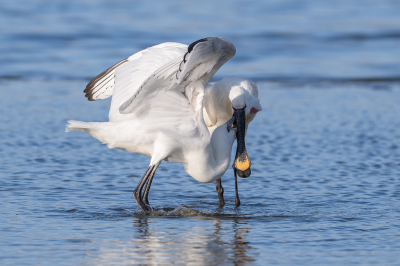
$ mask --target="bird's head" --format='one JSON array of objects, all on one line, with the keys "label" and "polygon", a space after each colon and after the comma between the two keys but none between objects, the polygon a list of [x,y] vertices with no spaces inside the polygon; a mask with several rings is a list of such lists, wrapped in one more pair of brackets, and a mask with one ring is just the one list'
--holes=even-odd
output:
[{"label": "bird's head", "polygon": [[250,176],[251,172],[250,165],[251,167],[251,162],[247,153],[245,143],[245,136],[247,132],[247,128],[249,123],[253,120],[257,112],[261,111],[262,109],[259,99],[257,98],[258,94],[258,90],[256,85],[252,81],[244,80],[247,82],[241,82],[240,85],[234,86],[230,89],[229,98],[231,102],[233,115],[235,117],[235,121],[237,129],[236,135],[237,141],[237,149],[234,163],[237,173],[239,177],[246,178]]}]

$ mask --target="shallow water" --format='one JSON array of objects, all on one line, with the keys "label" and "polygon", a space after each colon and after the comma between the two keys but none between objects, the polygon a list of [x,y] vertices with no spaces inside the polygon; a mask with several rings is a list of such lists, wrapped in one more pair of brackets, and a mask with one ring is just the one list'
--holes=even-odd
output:
[{"label": "shallow water", "polygon": [[398,264],[400,206],[399,202],[400,150],[400,108],[398,104],[400,85],[395,83],[377,85],[373,83],[329,85],[313,84],[295,88],[272,82],[258,83],[264,111],[258,114],[247,135],[247,148],[253,163],[252,177],[238,180],[242,206],[236,210],[233,205],[234,197],[233,175],[230,169],[223,178],[227,206],[218,209],[218,200],[214,184],[200,184],[187,175],[181,165],[163,162],[158,169],[150,194],[150,201],[157,211],[151,215],[141,213],[134,201],[131,194],[148,164],[148,158],[118,150],[110,150],[96,140],[80,132],[64,133],[65,121],[71,117],[89,121],[102,120],[106,115],[107,101],[87,105],[80,92],[70,89],[84,86],[85,82],[30,82],[30,92],[26,93],[26,81],[2,82],[8,89],[3,95],[0,111],[10,115],[0,117],[1,131],[6,133],[0,141],[2,212],[1,256],[4,263],[40,264],[110,264],[175,262],[185,264],[240,264],[264,262],[294,264],[302,262],[323,263]]},{"label": "shallow water", "polygon": [[[110,265],[175,263],[184,265],[307,264],[400,265],[400,106],[399,51],[400,5],[393,1],[339,1],[335,5],[318,1],[274,1],[256,2],[250,7],[244,2],[217,3],[209,0],[195,8],[186,2],[174,1],[164,4],[125,2],[72,1],[52,3],[45,1],[1,1],[0,6],[0,59],[0,196],[0,265]],[[112,64],[147,46],[167,41],[191,42],[204,36],[225,36],[237,46],[237,55],[217,73],[217,78],[227,74],[240,75],[257,80],[263,109],[251,124],[246,139],[247,149],[252,162],[252,176],[247,179],[239,179],[239,190],[242,206],[234,208],[233,172],[229,169],[223,178],[227,206],[219,208],[215,184],[201,184],[188,176],[181,165],[163,162],[157,171],[150,194],[150,201],[155,210],[150,216],[142,213],[132,198],[132,192],[148,166],[149,158],[119,150],[111,150],[83,132],[64,133],[66,120],[106,121],[110,100],[88,102],[81,92],[90,79]]]}]

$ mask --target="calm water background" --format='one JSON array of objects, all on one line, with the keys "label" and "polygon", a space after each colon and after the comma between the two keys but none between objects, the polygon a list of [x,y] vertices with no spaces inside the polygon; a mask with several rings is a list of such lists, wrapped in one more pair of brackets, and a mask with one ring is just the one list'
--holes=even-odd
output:
[{"label": "calm water background", "polygon": [[[206,1],[196,4],[185,1],[146,2],[138,1],[4,1],[0,3],[0,213],[0,265],[111,265],[172,263],[189,265],[258,264],[317,264],[400,265],[400,3],[396,1],[281,1]],[[159,210],[150,216],[140,212],[132,197],[132,192],[149,164],[147,157],[109,149],[84,133],[64,133],[66,120],[106,121],[110,101],[87,102],[82,91],[89,80],[114,63],[146,47],[168,41],[188,43],[207,36],[224,36],[235,44],[238,53],[216,75],[216,80],[224,75],[234,74],[257,80],[264,109],[250,126],[246,141],[252,164],[252,177],[238,180],[242,206],[237,209],[233,207],[234,196],[233,175],[229,169],[223,178],[227,206],[219,208],[214,184],[200,184],[186,174],[181,165],[163,162],[157,171],[150,194],[152,206]]]}]

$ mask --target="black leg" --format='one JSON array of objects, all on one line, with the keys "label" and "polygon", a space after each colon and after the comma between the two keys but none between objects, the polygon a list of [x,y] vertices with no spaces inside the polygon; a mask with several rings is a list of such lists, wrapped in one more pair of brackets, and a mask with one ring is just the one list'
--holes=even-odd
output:
[{"label": "black leg", "polygon": [[[233,171],[234,171],[235,185],[235,203],[234,203],[236,207],[239,207],[240,205],[240,201],[238,193],[237,177],[237,173],[235,165],[235,160],[232,165]],[[239,143],[237,143],[237,146],[235,158],[239,157],[238,156],[239,148]]]},{"label": "black leg", "polygon": [[151,208],[148,200],[148,196],[152,182],[154,175],[157,169],[161,162],[157,164],[156,164],[152,170],[149,176],[145,186],[143,195],[142,200],[143,198],[143,202],[150,210]]},{"label": "black leg", "polygon": [[218,195],[220,203],[220,207],[224,206],[225,204],[223,195],[224,193],[224,188],[222,186],[221,178],[220,178],[216,180],[216,188]]},{"label": "black leg", "polygon": [[235,206],[238,207],[240,206],[240,201],[238,193],[237,178],[236,168],[234,167],[233,167],[235,179],[235,190],[236,194],[235,199]]},{"label": "black leg", "polygon": [[143,211],[147,212],[151,211],[150,210],[143,202],[141,193],[144,186],[150,174],[151,174],[154,167],[154,164],[153,166],[149,166],[145,174],[144,175],[136,188],[133,193],[133,196],[136,202]]}]

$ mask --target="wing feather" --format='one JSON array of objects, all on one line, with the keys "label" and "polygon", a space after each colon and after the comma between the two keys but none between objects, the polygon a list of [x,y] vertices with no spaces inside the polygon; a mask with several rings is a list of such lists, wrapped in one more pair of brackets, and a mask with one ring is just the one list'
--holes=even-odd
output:
[{"label": "wing feather", "polygon": [[124,63],[128,62],[128,58],[126,58],[117,63],[101,73],[89,82],[86,87],[84,91],[85,95],[89,101],[95,101],[95,100],[108,98],[112,94],[114,83],[113,79],[114,77],[115,69]]},{"label": "wing feather", "polygon": [[[127,69],[131,74],[138,72],[139,75],[132,79],[133,81],[138,80],[136,88],[152,73],[157,69],[172,59],[182,55],[186,49],[188,45],[168,42],[170,43],[163,43],[143,50],[127,58],[122,60],[109,68],[98,75],[88,83],[84,91],[85,95],[89,101],[93,101],[107,98],[113,94],[115,86],[115,75],[117,68],[129,62],[136,62]],[[131,94],[126,97],[129,97],[132,93]]]},{"label": "wing feather", "polygon": [[[142,51],[141,52],[140,56],[135,55],[128,59],[129,61],[118,67],[115,72],[114,83],[115,81],[114,90],[112,96],[112,101],[109,116],[110,121],[129,119],[126,115],[122,115],[119,111],[120,106],[128,99],[137,92],[140,87],[156,70],[174,60],[178,58],[181,58],[187,49],[187,45],[176,43],[165,43],[160,45],[154,46]],[[164,75],[162,72],[160,75]]]},{"label": "wing feather", "polygon": [[236,51],[234,45],[224,38],[212,37],[202,39],[195,42],[189,46],[188,50],[180,64],[179,69],[176,74],[175,78],[177,83],[179,84],[183,82],[193,81],[203,78],[206,85],[211,78],[218,70],[226,62],[235,55]]},{"label": "wing feather", "polygon": [[150,125],[164,123],[172,123],[179,127],[183,125],[190,127],[195,125],[193,118],[202,120],[202,99],[206,85],[219,68],[235,54],[235,46],[225,39],[216,37],[210,37],[196,41],[188,46],[183,44],[175,43],[165,43],[145,49],[119,62],[100,74],[90,82],[85,90],[86,96],[90,100],[104,99],[112,95],[112,101],[109,116],[110,121],[117,121],[129,119],[135,117]]},{"label": "wing feather", "polygon": [[157,95],[157,91],[172,89],[182,92],[186,99],[192,105],[193,109],[197,109],[197,96],[204,94],[204,89],[211,78],[222,65],[235,55],[236,50],[232,43],[223,38],[215,37],[209,37],[196,41],[190,45],[183,57],[172,60],[159,68],[145,80],[132,96],[120,105],[119,110],[120,114],[127,114],[134,113],[145,105],[149,98],[153,98]]}]

